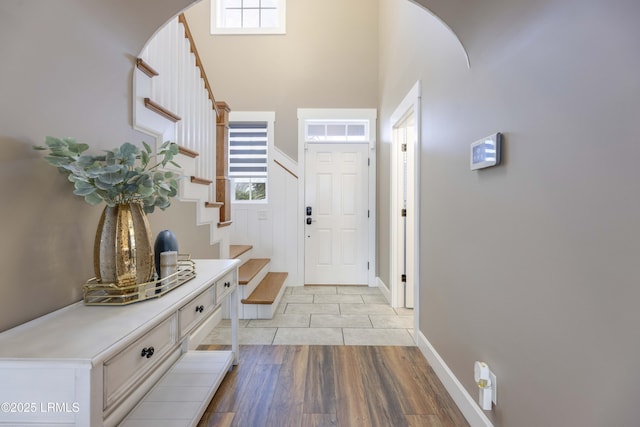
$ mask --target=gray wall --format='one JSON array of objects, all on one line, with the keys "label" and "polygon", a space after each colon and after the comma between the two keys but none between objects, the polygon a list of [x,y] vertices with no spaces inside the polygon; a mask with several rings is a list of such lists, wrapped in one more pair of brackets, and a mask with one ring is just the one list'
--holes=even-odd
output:
[{"label": "gray wall", "polygon": [[93,275],[92,261],[93,239],[101,208],[89,206],[73,195],[71,183],[41,159],[41,154],[30,149],[33,144],[42,144],[46,135],[73,136],[98,148],[110,148],[125,141],[138,143],[146,137],[133,131],[131,125],[131,75],[135,58],[151,35],[167,20],[189,4],[191,0],[96,0],[18,1],[0,0],[0,160],[0,272],[0,331],[81,299],[82,284]]},{"label": "gray wall", "polygon": [[188,10],[186,15],[207,73],[217,99],[226,101],[234,111],[276,111],[275,145],[291,157],[297,160],[297,108],[375,108],[377,101],[377,8],[373,7],[370,0],[287,1],[287,34],[263,36],[211,36],[209,32],[210,0],[204,0]]},{"label": "gray wall", "polygon": [[[498,376],[498,407],[489,415],[496,426],[633,426],[640,421],[640,376],[635,368],[640,356],[637,268],[640,252],[640,198],[638,194],[640,146],[640,50],[637,45],[640,35],[640,4],[636,1],[511,1],[453,2],[420,0],[444,16],[469,50],[470,70],[455,36],[422,7],[406,1],[380,0],[380,60],[381,160],[388,156],[389,116],[416,80],[422,80],[421,225],[420,329],[473,397],[478,395],[473,380],[473,361],[486,360]],[[473,173],[468,167],[469,143],[497,131],[505,133],[503,166]],[[380,183],[388,182],[388,168],[380,167]],[[382,201],[390,190],[381,186]]]}]

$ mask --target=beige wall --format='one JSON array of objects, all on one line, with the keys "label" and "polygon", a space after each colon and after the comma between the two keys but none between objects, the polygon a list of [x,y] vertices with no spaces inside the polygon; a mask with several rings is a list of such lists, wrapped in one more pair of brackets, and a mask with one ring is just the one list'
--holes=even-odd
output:
[{"label": "beige wall", "polygon": [[370,0],[287,1],[287,34],[264,36],[211,36],[209,32],[210,0],[204,0],[187,11],[186,15],[217,99],[226,101],[234,111],[276,111],[275,145],[293,158],[297,160],[297,108],[375,108],[377,100],[377,7],[371,7]]},{"label": "beige wall", "polygon": [[82,283],[93,275],[92,262],[93,239],[101,208],[89,206],[72,194],[72,186],[53,168],[40,159],[41,154],[31,150],[32,145],[42,143],[46,135],[74,136],[99,148],[110,148],[125,141],[137,143],[147,138],[131,129],[131,74],[135,57],[155,30],[191,0],[104,0],[87,2],[82,0],[22,1],[0,0],[0,198],[0,272],[0,331],[81,299]]},{"label": "beige wall", "polygon": [[[632,426],[640,421],[640,376],[635,368],[640,356],[637,268],[640,252],[640,198],[638,194],[640,146],[640,96],[639,3],[625,0],[568,2],[484,1],[457,8],[451,2],[420,0],[447,15],[467,46],[472,66],[469,70],[456,38],[424,9],[408,1],[380,0],[380,104],[382,129],[380,159],[388,158],[389,116],[417,79],[422,81],[421,225],[420,329],[473,397],[478,395],[473,380],[473,361],[486,360],[498,376],[498,407],[489,415],[496,426]],[[479,172],[468,170],[469,143],[497,131],[505,134],[504,165]],[[387,182],[388,170],[381,166],[379,183]],[[381,207],[389,190],[381,184]]]},{"label": "beige wall", "polygon": [[213,258],[216,259],[221,257],[219,241],[211,245],[212,240],[211,237],[212,227],[217,227],[217,223],[212,225],[208,224],[196,225],[197,221],[196,202],[179,202],[173,200],[170,207],[163,211],[157,210],[152,214],[148,216],[150,226],[155,236],[161,231],[168,229],[174,233],[178,242],[180,254],[188,254],[193,259]]},{"label": "beige wall", "polygon": [[[277,110],[277,146],[296,158],[296,107],[373,107],[379,98],[382,122],[379,155],[380,230],[387,230],[388,171],[389,115],[418,78],[423,81],[423,121],[421,165],[421,330],[473,397],[477,394],[471,377],[473,360],[486,360],[499,377],[499,406],[491,416],[497,426],[569,426],[636,425],[639,418],[640,381],[634,365],[640,359],[637,260],[640,250],[640,199],[637,194],[640,123],[638,3],[633,0],[540,2],[486,0],[455,9],[450,2],[419,0],[440,9],[468,48],[472,66],[469,70],[455,38],[423,9],[407,1],[379,0],[380,38],[375,37],[378,14],[368,1],[290,1],[289,35],[263,38],[210,37],[205,33],[209,6],[199,5],[188,16],[199,39],[208,40],[201,48],[218,98],[230,102],[231,108]],[[48,134],[75,136],[102,148],[146,138],[130,126],[130,77],[133,59],[156,29],[190,1],[186,0],[0,1],[0,196],[0,272],[0,331],[79,299],[82,282],[90,275],[92,242],[99,211],[71,195],[69,184],[30,149]],[[505,132],[505,165],[481,172],[468,171],[469,143],[496,130]],[[251,46],[265,55],[257,65],[240,57]],[[239,62],[240,68],[219,67],[218,53]],[[346,18],[336,18],[331,12],[340,5]],[[388,239],[381,235],[378,247],[387,247]],[[380,265],[382,278],[389,266]]]}]

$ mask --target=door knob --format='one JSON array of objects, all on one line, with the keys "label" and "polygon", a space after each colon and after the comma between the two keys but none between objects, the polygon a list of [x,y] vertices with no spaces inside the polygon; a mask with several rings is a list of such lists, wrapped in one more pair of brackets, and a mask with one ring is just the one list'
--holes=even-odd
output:
[{"label": "door knob", "polygon": [[307,217],[306,219],[306,223],[307,225],[311,225],[312,223],[312,219],[311,217]]}]

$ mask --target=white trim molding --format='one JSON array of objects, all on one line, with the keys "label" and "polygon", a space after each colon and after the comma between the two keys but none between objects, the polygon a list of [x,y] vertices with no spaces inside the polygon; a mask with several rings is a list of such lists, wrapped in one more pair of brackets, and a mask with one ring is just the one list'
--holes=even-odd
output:
[{"label": "white trim molding", "polygon": [[299,261],[299,271],[304,283],[304,234],[305,184],[305,157],[307,145],[305,135],[305,121],[310,120],[367,120],[369,124],[369,157],[370,161],[368,171],[369,192],[368,196],[369,222],[369,239],[368,258],[369,262],[368,279],[368,287],[377,287],[376,276],[376,222],[376,175],[376,171],[377,109],[339,108],[315,109],[299,108],[297,112],[298,122],[298,196],[298,232],[300,256]]},{"label": "white trim molding", "polygon": [[472,427],[493,427],[492,423],[475,401],[463,386],[432,345],[420,330],[416,330],[415,338],[418,346],[424,356],[466,419]]}]

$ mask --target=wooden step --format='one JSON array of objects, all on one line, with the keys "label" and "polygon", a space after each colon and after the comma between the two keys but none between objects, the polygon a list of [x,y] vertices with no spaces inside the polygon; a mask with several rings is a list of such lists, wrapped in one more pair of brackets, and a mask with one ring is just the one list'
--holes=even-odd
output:
[{"label": "wooden step", "polygon": [[138,69],[139,69],[145,74],[149,77],[154,77],[159,75],[159,73],[143,60],[141,58],[137,58],[136,61],[136,65]]},{"label": "wooden step", "polygon": [[199,156],[199,153],[195,151],[185,147],[178,145],[179,154],[184,155],[188,157],[195,158]]},{"label": "wooden step", "polygon": [[238,274],[239,276],[238,280],[240,285],[245,285],[249,283],[271,260],[267,258],[256,258],[254,259],[250,259],[238,268],[239,270]]},{"label": "wooden step", "polygon": [[275,301],[288,275],[286,272],[269,272],[247,299],[243,299],[240,301],[244,304],[273,304]]},{"label": "wooden step", "polygon": [[175,123],[181,120],[181,117],[165,108],[156,102],[155,102],[149,98],[144,98],[144,104],[146,108],[150,110]]},{"label": "wooden step", "polygon": [[190,179],[191,182],[196,184],[209,185],[213,183],[213,181],[208,179],[195,176],[191,176]]},{"label": "wooden step", "polygon": [[239,257],[240,256],[253,248],[253,246],[251,245],[230,245],[229,248],[229,253],[230,258],[234,259]]}]

